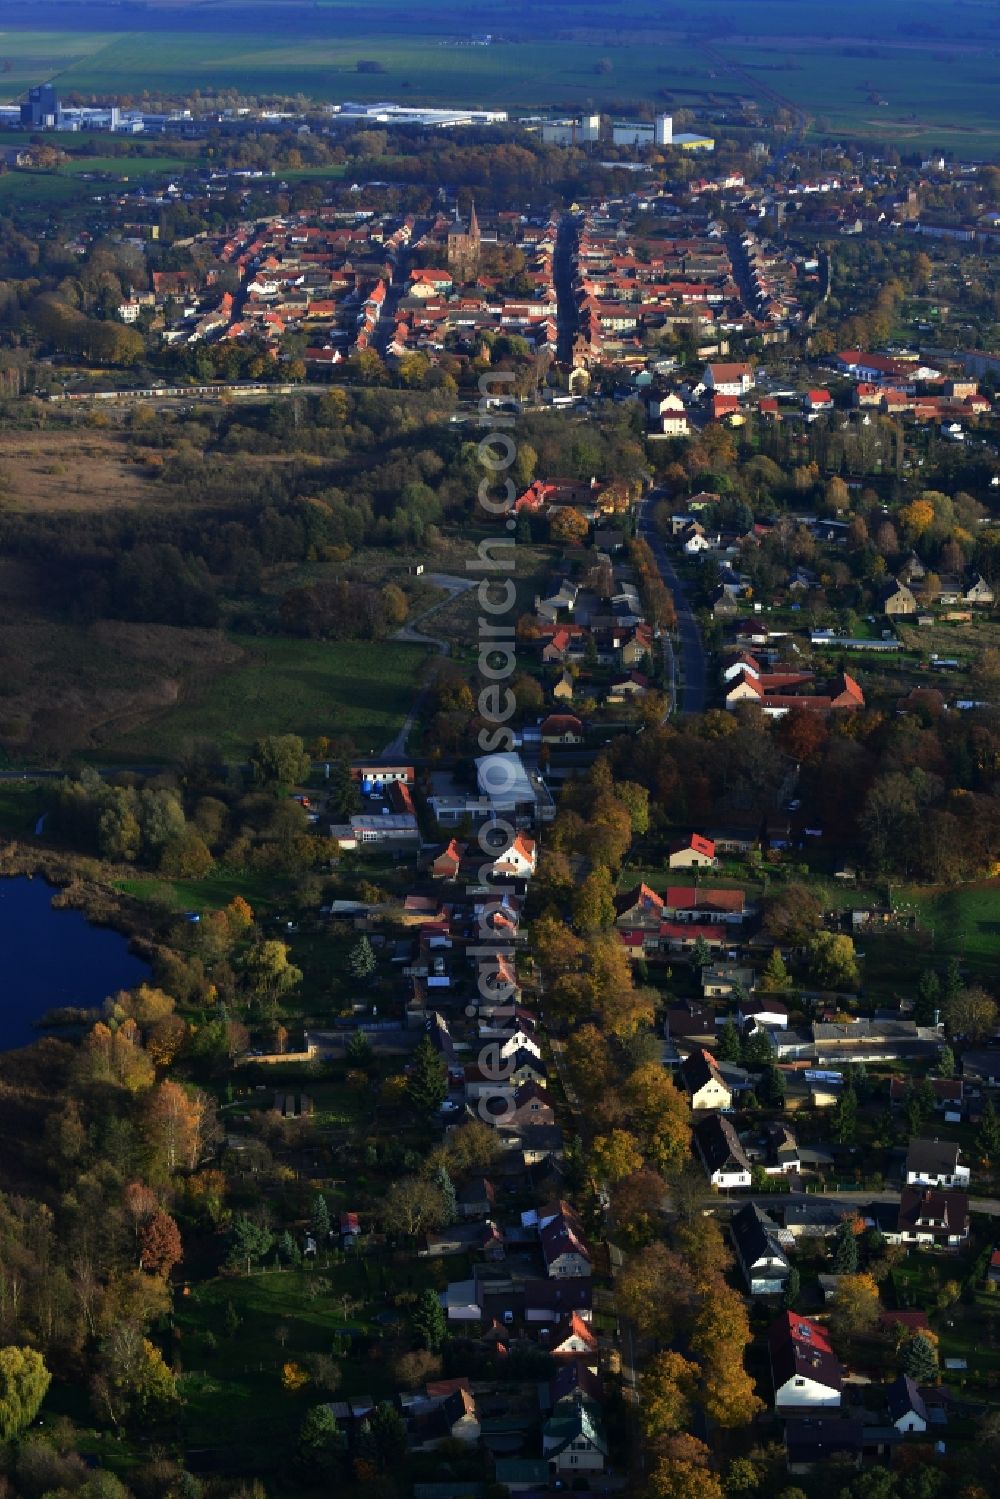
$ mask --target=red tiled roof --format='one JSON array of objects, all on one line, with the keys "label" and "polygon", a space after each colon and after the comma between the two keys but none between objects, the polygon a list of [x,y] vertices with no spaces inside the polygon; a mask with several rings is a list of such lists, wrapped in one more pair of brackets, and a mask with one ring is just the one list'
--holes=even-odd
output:
[{"label": "red tiled roof", "polygon": [[695,941],[700,937],[707,942],[723,943],[732,940],[732,933],[729,927],[720,923],[674,922],[661,922],[659,930],[660,937],[668,940],[690,938]]},{"label": "red tiled roof", "polygon": [[745,892],[741,889],[713,889],[694,887],[668,887],[665,898],[661,903],[671,908],[697,907],[722,911],[742,912],[745,905]]}]

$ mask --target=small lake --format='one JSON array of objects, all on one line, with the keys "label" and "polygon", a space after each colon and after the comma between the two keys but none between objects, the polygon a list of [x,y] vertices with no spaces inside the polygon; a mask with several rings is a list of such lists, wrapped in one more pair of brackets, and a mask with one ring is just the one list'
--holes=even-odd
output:
[{"label": "small lake", "polygon": [[0,981],[0,1051],[28,1045],[42,1034],[33,1023],[57,1006],[96,1007],[117,990],[136,986],[150,977],[149,965],[130,952],[127,939],[115,931],[91,924],[79,910],[53,908],[51,902],[56,890],[40,878],[0,878],[0,952],[3,966]]}]

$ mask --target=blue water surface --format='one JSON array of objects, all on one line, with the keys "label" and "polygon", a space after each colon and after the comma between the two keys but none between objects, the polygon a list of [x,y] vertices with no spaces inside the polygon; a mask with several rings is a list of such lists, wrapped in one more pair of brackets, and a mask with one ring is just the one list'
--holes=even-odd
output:
[{"label": "blue water surface", "polygon": [[54,1007],[67,1006],[98,1007],[106,997],[120,989],[134,987],[151,976],[148,965],[129,951],[127,939],[115,931],[93,925],[77,909],[56,909],[50,904],[56,891],[41,878],[0,878],[0,1051],[28,1045],[42,1034],[33,1023]]}]

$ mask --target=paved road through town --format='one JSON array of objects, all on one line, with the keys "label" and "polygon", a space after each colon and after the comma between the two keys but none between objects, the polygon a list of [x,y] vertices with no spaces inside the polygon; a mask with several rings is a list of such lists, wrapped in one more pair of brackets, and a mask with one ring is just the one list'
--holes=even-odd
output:
[{"label": "paved road through town", "polygon": [[653,491],[640,502],[637,525],[639,537],[648,543],[665,584],[673,595],[677,618],[677,635],[680,643],[681,671],[678,675],[682,678],[677,707],[683,712],[694,714],[703,712],[706,701],[706,659],[699,628],[684,583],[677,573],[663,540],[656,531],[652,519],[652,506],[663,497],[660,491]]}]

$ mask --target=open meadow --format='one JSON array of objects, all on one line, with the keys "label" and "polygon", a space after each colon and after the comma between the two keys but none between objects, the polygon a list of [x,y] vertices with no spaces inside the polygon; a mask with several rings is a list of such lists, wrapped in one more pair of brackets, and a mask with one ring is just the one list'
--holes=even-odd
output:
[{"label": "open meadow", "polygon": [[[919,150],[946,149],[961,155],[991,155],[1000,150],[1000,132],[993,103],[1000,78],[1000,54],[991,7],[970,3],[947,25],[938,6],[892,0],[876,8],[851,0],[832,15],[815,1],[792,9],[776,0],[754,6],[752,36],[741,13],[721,0],[697,6],[688,1],[664,15],[609,13],[596,5],[482,5],[473,19],[451,0],[423,5],[416,14],[397,0],[378,0],[364,7],[337,3],[240,6],[238,28],[231,25],[235,5],[221,1],[199,8],[39,5],[6,20],[0,36],[0,100],[16,100],[30,83],[52,77],[63,92],[89,97],[183,96],[229,89],[247,96],[297,96],[323,103],[350,99],[506,107],[519,113],[588,106],[613,111],[659,103],[717,112],[742,98],[807,114],[812,135],[847,135]],[[0,202],[13,194],[4,182]]]},{"label": "open meadow", "polygon": [[322,736],[350,735],[361,753],[376,753],[394,736],[411,705],[427,652],[423,647],[352,641],[335,643],[293,639],[244,637],[239,641],[240,661],[232,668],[196,684],[189,695],[116,740],[113,758],[142,760],[174,757],[190,740],[207,739],[218,745],[227,759],[243,760],[256,737],[265,733],[297,733],[307,740]]}]

